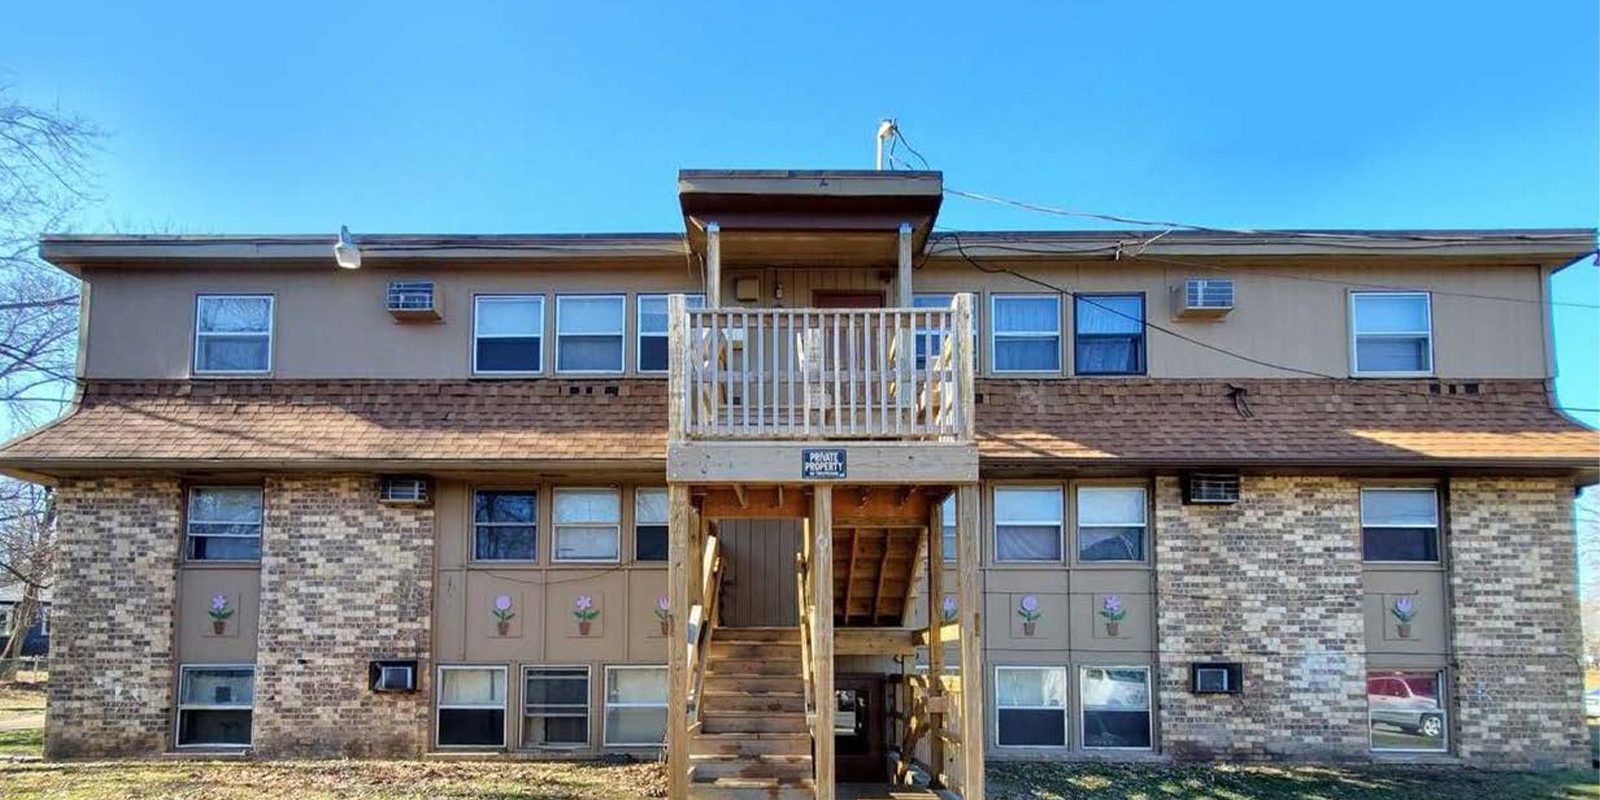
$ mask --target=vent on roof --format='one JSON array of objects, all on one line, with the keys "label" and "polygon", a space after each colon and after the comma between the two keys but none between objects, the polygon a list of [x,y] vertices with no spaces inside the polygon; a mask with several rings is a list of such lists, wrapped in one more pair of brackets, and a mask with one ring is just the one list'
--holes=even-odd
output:
[{"label": "vent on roof", "polygon": [[436,321],[442,318],[439,307],[435,284],[431,281],[391,281],[388,285],[386,297],[386,308],[398,321],[415,320]]},{"label": "vent on roof", "polygon": [[386,504],[423,506],[430,502],[427,478],[413,476],[381,476],[378,483],[378,493],[379,501]]},{"label": "vent on roof", "polygon": [[1238,503],[1240,496],[1240,475],[1236,472],[1196,472],[1185,475],[1182,482],[1184,504],[1196,504],[1217,505]]},{"label": "vent on roof", "polygon": [[1230,278],[1190,278],[1181,286],[1173,286],[1173,315],[1179,318],[1219,318],[1226,315],[1233,309],[1235,302],[1234,281]]}]

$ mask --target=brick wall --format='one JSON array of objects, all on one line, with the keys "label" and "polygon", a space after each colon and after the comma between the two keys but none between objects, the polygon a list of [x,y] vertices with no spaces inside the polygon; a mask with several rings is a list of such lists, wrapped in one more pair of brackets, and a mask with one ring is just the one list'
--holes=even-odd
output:
[{"label": "brick wall", "polygon": [[[1362,567],[1359,545],[1357,485],[1353,480],[1321,477],[1243,477],[1242,500],[1234,506],[1184,506],[1176,477],[1157,478],[1155,495],[1156,559],[1160,661],[1158,693],[1160,734],[1165,752],[1186,758],[1366,758],[1368,744],[1363,652]],[[1197,660],[1240,661],[1244,666],[1244,689],[1241,695],[1190,695],[1188,664]]]},{"label": "brick wall", "polygon": [[[428,749],[430,614],[434,528],[432,509],[385,506],[376,502],[375,480],[372,476],[270,477],[266,483],[259,652],[253,735],[256,751],[264,755],[415,755]],[[421,658],[416,694],[377,694],[367,688],[368,660],[381,657]]]},{"label": "brick wall", "polygon": [[1485,766],[1587,766],[1587,736],[1581,712],[1581,634],[1576,595],[1570,483],[1554,479],[1501,479],[1451,479],[1449,487],[1449,533],[1447,541],[1452,599],[1453,649],[1457,652],[1455,750],[1466,761]]},{"label": "brick wall", "polygon": [[46,753],[50,758],[103,757],[158,753],[170,749],[174,695],[174,632],[181,496],[177,481],[165,479],[98,478],[62,480],[56,493],[58,552],[52,616]]}]

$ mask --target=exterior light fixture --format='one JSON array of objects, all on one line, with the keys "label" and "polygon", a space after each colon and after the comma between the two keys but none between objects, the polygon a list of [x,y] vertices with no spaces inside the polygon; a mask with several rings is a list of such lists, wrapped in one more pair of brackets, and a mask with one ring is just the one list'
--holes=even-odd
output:
[{"label": "exterior light fixture", "polygon": [[355,243],[347,227],[341,225],[337,241],[333,248],[337,266],[343,269],[359,269],[361,265],[361,252]]}]

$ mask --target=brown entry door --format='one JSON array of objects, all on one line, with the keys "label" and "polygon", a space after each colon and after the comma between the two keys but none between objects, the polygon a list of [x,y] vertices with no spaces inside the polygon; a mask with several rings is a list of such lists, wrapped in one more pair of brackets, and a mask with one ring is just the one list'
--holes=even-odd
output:
[{"label": "brown entry door", "polygon": [[879,783],[888,780],[884,737],[885,729],[884,689],[882,676],[841,674],[835,677],[835,759],[836,781],[843,783]]},{"label": "brown entry door", "polygon": [[720,603],[720,625],[728,627],[796,627],[798,623],[795,584],[795,555],[800,549],[802,521],[798,519],[731,519],[718,521],[716,525],[725,563],[723,591]]},{"label": "brown entry door", "polygon": [[883,292],[867,291],[823,290],[814,290],[812,294],[814,308],[835,308],[839,309],[854,308],[880,308],[884,306],[884,296]]}]

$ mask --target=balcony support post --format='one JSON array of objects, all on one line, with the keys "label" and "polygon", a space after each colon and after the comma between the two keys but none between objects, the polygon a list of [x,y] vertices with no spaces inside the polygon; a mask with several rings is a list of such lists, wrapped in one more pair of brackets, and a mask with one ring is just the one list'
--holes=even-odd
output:
[{"label": "balcony support post", "polygon": [[912,275],[913,271],[912,254],[912,227],[909,223],[901,222],[898,232],[898,254],[896,292],[896,305],[903,308],[913,307],[913,298]]},{"label": "balcony support post", "polygon": [[705,259],[706,273],[705,295],[707,308],[718,308],[722,307],[721,296],[722,277],[720,241],[720,224],[709,221],[706,225],[706,255]]},{"label": "balcony support post", "polygon": [[684,798],[688,796],[688,701],[690,672],[687,661],[689,604],[689,541],[694,532],[695,522],[690,500],[689,487],[684,484],[671,484],[668,489],[669,523],[668,589],[669,605],[668,667],[669,671],[667,729],[666,734],[669,798]]},{"label": "balcony support post", "polygon": [[834,720],[837,701],[834,694],[834,683],[833,532],[833,486],[819,483],[813,489],[809,566],[812,594],[809,600],[812,609],[811,648],[815,694],[814,758],[815,800],[833,800],[835,772],[834,755]]},{"label": "balcony support post", "polygon": [[984,709],[985,687],[982,663],[982,596],[979,584],[979,551],[978,484],[971,483],[958,485],[956,501],[957,601],[960,618],[960,679],[961,683],[960,742],[962,788],[959,793],[964,800],[981,800],[984,796],[984,756],[985,744]]}]

